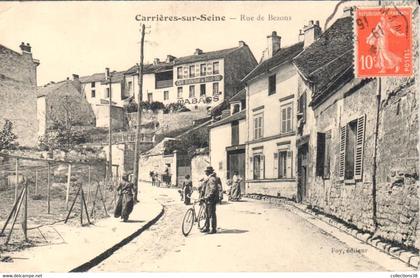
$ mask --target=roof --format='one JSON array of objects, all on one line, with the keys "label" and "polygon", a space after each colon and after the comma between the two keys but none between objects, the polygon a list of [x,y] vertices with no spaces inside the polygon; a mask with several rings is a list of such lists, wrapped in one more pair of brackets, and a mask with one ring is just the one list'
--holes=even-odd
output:
[{"label": "roof", "polygon": [[[143,72],[144,74],[155,73],[166,71],[172,71],[173,67],[173,63],[159,62],[161,63],[153,64],[147,64],[143,66]],[[137,74],[138,72],[138,65],[131,66],[128,70],[123,73],[126,75]]]},{"label": "roof", "polygon": [[238,93],[231,97],[232,98],[228,101],[232,102],[244,100],[246,99],[246,91],[247,90],[243,89],[238,92]]},{"label": "roof", "polygon": [[[46,96],[53,92],[54,92],[68,84],[74,86],[73,81],[71,80],[65,80],[55,83],[50,83],[46,85],[42,86],[39,86],[37,89],[37,97],[41,97]],[[77,92],[77,88],[75,87],[74,88]]]},{"label": "roof", "polygon": [[339,79],[346,82],[353,77],[351,69],[351,76],[344,77],[353,66],[353,21],[351,16],[339,19],[321,35],[319,39],[312,44],[294,59],[294,63],[304,78],[314,84],[313,100],[318,98],[320,94],[326,94],[338,86],[330,86]]},{"label": "roof", "polygon": [[97,73],[87,76],[83,76],[79,78],[80,82],[83,83],[98,82],[102,82],[105,78],[105,73]]},{"label": "roof", "polygon": [[238,121],[246,118],[246,110],[243,110],[239,112],[227,117],[220,120],[214,123],[209,126],[211,128],[217,127],[222,125],[236,121]]},{"label": "roof", "polygon": [[269,73],[272,69],[286,62],[290,61],[303,50],[303,42],[299,42],[287,47],[281,48],[270,58],[262,62],[241,81],[246,82],[255,78],[258,76]]},{"label": "roof", "polygon": [[238,47],[231,48],[220,50],[207,52],[203,52],[202,54],[186,56],[177,58],[174,60],[174,64],[176,65],[190,63],[211,60],[224,58],[228,55],[240,48],[240,46]]},{"label": "roof", "polygon": [[[124,73],[126,72],[122,71],[119,71],[121,72],[112,72],[111,75],[111,82],[114,83],[119,83],[123,81],[124,79]],[[106,84],[110,82],[104,80],[103,80],[102,79],[101,84]]]}]

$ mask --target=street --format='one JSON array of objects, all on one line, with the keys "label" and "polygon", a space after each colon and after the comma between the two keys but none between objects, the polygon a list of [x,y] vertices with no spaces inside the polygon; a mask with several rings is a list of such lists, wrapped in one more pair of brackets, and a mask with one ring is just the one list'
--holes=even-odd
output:
[{"label": "street", "polygon": [[147,184],[142,189],[143,194],[156,194],[156,199],[165,206],[165,214],[155,225],[91,270],[95,272],[104,271],[134,272],[139,271],[294,271],[412,271],[412,268],[382,252],[357,240],[350,236],[300,211],[294,212],[262,202],[247,199],[237,203],[225,203],[217,207],[218,223],[218,234],[210,235],[200,233],[195,225],[189,237],[184,237],[181,232],[182,218],[187,208],[180,200],[178,192],[174,189],[154,188]]}]

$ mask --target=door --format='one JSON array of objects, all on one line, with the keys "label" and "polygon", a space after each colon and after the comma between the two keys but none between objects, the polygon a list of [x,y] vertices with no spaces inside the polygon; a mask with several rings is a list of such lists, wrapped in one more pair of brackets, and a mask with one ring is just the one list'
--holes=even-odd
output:
[{"label": "door", "polygon": [[227,157],[228,155],[227,175],[227,179],[231,179],[234,171],[238,171],[238,173],[242,179],[242,181],[240,185],[241,189],[241,193],[244,194],[245,192],[245,184],[244,180],[245,176],[245,150],[243,149],[241,150],[237,150],[228,152]]},{"label": "door", "polygon": [[298,152],[298,187],[297,198],[297,202],[304,202],[306,198],[307,190],[308,168],[308,144],[306,143],[299,147]]}]

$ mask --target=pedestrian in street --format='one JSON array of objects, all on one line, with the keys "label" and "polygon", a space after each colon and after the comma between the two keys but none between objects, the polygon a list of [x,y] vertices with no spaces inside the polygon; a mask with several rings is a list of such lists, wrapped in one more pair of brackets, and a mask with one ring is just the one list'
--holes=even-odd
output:
[{"label": "pedestrian in street", "polygon": [[207,177],[204,183],[204,200],[206,204],[206,219],[205,224],[201,232],[206,233],[213,234],[217,232],[217,222],[216,209],[216,205],[219,201],[219,193],[217,179],[214,169],[210,166],[208,166],[205,171]]},{"label": "pedestrian in street", "polygon": [[190,205],[191,203],[192,186],[192,182],[190,178],[190,175],[186,175],[183,184],[183,189],[182,187],[183,193],[183,197],[185,206],[186,205]]},{"label": "pedestrian in street", "polygon": [[133,209],[134,203],[133,194],[134,196],[134,185],[133,183],[129,181],[129,175],[125,173],[122,177],[122,180],[117,188],[118,195],[119,195],[116,207],[114,213],[114,217],[118,218],[118,216],[122,218],[124,222],[127,222],[130,215]]},{"label": "pedestrian in street", "polygon": [[240,182],[241,184],[242,178],[239,176],[238,171],[234,171],[233,174],[233,176],[231,182],[231,186],[229,200],[232,201],[239,201],[241,197]]},{"label": "pedestrian in street", "polygon": [[151,172],[150,170],[149,175],[151,178],[152,182],[152,186],[155,186],[155,174],[152,170]]}]

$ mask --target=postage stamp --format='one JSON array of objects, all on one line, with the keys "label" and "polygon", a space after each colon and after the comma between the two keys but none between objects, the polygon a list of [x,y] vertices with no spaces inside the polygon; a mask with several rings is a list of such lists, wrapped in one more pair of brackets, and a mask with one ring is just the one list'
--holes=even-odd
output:
[{"label": "postage stamp", "polygon": [[413,72],[412,37],[412,7],[397,7],[365,7],[357,9],[355,15],[355,33],[356,37],[355,44],[355,69],[356,77],[362,78],[371,77],[382,77],[386,76],[403,77],[412,76]]}]

